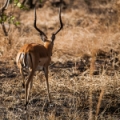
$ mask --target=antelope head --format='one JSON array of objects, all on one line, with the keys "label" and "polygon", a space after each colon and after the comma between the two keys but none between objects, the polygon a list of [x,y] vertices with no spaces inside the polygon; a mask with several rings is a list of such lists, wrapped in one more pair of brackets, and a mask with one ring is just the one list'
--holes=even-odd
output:
[{"label": "antelope head", "polygon": [[58,30],[56,32],[52,33],[51,40],[48,40],[48,39],[45,33],[37,27],[36,22],[37,18],[36,13],[36,9],[35,7],[34,16],[35,16],[34,19],[35,17],[34,22],[34,28],[39,32],[41,39],[44,43],[44,47],[45,47],[50,50],[47,51],[50,51],[50,55],[52,55],[52,50],[54,43],[54,39],[55,41],[56,36],[60,31],[63,27],[63,25],[61,17],[61,6],[59,9],[59,18],[60,26]]}]

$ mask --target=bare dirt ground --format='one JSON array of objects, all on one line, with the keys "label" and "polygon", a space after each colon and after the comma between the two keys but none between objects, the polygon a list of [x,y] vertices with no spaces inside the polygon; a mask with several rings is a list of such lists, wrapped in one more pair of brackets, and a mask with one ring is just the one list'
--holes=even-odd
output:
[{"label": "bare dirt ground", "polygon": [[[13,14],[21,21],[21,25],[17,28],[12,25],[8,37],[3,36],[2,29],[1,30],[0,39],[1,37],[0,46],[0,120],[89,120],[120,120],[120,50],[119,15],[120,9],[119,11],[120,2],[111,0],[91,0],[91,2],[88,0],[73,1],[71,0],[65,0],[63,5],[62,14],[62,18],[64,23],[64,27],[62,31],[57,35],[53,51],[52,61],[49,67],[49,77],[50,91],[52,102],[50,103],[48,102],[46,85],[44,76],[43,71],[36,71],[34,79],[33,87],[30,94],[29,101],[28,110],[26,111],[24,106],[25,102],[25,91],[22,86],[22,78],[16,65],[15,60],[16,55],[18,51],[23,44],[33,42],[43,44],[39,37],[39,34],[34,30],[33,25],[33,10],[27,11],[22,11],[17,8],[12,9]],[[37,14],[38,18],[37,22],[38,26],[42,29],[47,33],[49,37],[52,32],[56,30],[59,25],[58,22],[58,10],[59,2],[51,0],[44,3],[43,7],[37,9]],[[9,8],[8,13],[10,12],[12,8]]]}]

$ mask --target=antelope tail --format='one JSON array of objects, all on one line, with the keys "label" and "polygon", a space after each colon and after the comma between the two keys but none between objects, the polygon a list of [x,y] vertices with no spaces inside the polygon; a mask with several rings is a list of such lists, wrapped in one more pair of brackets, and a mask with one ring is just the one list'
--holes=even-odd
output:
[{"label": "antelope tail", "polygon": [[16,60],[16,62],[18,65],[19,67],[19,65],[23,67],[21,68],[32,68],[33,67],[33,63],[31,53],[27,53],[21,52],[22,53],[18,53]]}]

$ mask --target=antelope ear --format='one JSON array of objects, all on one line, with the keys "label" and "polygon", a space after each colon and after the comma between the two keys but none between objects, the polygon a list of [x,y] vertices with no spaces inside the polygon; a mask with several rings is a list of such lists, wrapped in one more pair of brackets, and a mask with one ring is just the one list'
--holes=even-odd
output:
[{"label": "antelope ear", "polygon": [[45,42],[47,40],[47,36],[41,35],[40,33],[40,36],[43,42]]},{"label": "antelope ear", "polygon": [[53,33],[51,37],[52,42],[54,42],[54,41],[56,37],[54,33]]}]

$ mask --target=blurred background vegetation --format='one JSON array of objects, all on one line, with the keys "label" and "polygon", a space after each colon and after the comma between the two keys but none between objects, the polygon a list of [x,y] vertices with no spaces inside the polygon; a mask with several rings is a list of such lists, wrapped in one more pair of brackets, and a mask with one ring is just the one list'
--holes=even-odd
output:
[{"label": "blurred background vegetation", "polygon": [[[41,119],[54,120],[69,120],[67,119],[76,120],[93,120],[97,116],[96,120],[119,120],[120,116],[120,0],[62,0],[62,2],[59,0],[11,0],[9,5],[0,17],[0,87],[0,106],[2,106],[1,118],[6,119],[13,120],[13,118],[17,120],[20,119],[25,120],[29,117],[31,119],[39,119],[41,116]],[[37,23],[38,27],[46,33],[50,39],[52,33],[59,27],[58,12],[58,7],[62,4],[62,18],[64,25],[63,29],[56,37],[53,51],[52,60],[50,67],[49,77],[50,85],[50,89],[53,99],[53,103],[49,106],[46,105],[46,87],[44,84],[44,78],[42,73],[37,73],[34,77],[35,81],[33,86],[32,95],[30,97],[29,111],[26,113],[24,109],[24,91],[21,87],[21,77],[15,63],[16,55],[20,48],[22,46],[26,43],[34,43],[43,44],[38,33],[35,30],[33,26],[34,16],[34,7],[37,6]],[[4,6],[5,0],[0,2],[0,7]]]}]

